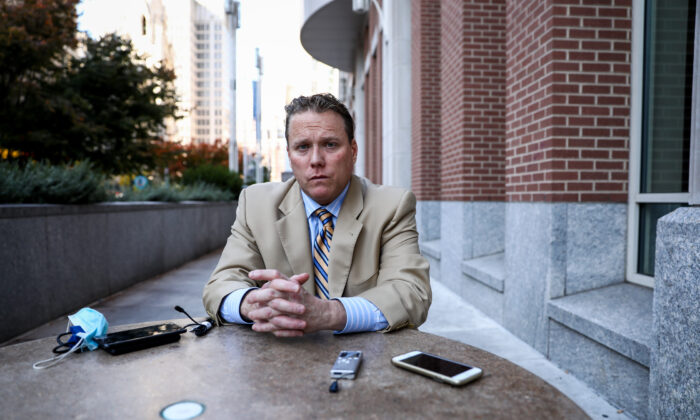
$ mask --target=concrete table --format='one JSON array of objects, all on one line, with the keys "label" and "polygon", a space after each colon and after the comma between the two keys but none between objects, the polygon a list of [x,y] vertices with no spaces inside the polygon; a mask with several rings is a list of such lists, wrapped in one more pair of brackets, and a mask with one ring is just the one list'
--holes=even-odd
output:
[{"label": "concrete table", "polygon": [[[40,371],[33,370],[32,363],[50,356],[56,339],[48,338],[0,348],[0,419],[76,418],[159,418],[160,411],[169,404],[192,399],[205,405],[201,419],[270,418],[472,418],[508,419],[521,418],[575,419],[588,418],[579,407],[553,387],[536,376],[504,359],[470,346],[437,336],[409,329],[387,334],[369,333],[335,336],[326,332],[293,339],[278,339],[271,335],[255,333],[245,326],[228,326],[214,329],[202,338],[190,333],[184,334],[179,342],[121,355],[113,356],[101,350],[72,355],[59,365]],[[463,387],[451,387],[391,365],[390,357],[417,349],[480,367],[485,371],[483,377]],[[339,380],[340,391],[334,394],[327,391],[331,382],[329,371],[340,350],[362,350],[365,356],[356,380]],[[176,320],[177,325],[185,325],[187,320]],[[132,328],[153,323],[127,326]],[[110,328],[110,332],[126,328]]]}]

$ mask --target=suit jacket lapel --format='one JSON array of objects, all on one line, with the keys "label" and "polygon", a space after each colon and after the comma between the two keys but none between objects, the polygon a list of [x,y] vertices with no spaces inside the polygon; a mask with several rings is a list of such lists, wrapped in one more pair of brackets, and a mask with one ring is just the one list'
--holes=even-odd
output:
[{"label": "suit jacket lapel", "polygon": [[355,245],[363,226],[357,219],[363,208],[363,203],[362,188],[360,183],[357,178],[353,176],[346,196],[340,211],[334,231],[333,238],[331,245],[330,261],[329,265],[330,293],[331,297],[338,297],[342,296],[348,277],[353,258]]},{"label": "suit jacket lapel", "polygon": [[314,287],[313,270],[307,219],[303,203],[300,192],[299,184],[295,182],[286,195],[278,208],[282,212],[283,216],[275,223],[281,243],[293,272],[293,274],[309,273],[310,279],[304,284],[304,288],[312,294],[315,292]]}]

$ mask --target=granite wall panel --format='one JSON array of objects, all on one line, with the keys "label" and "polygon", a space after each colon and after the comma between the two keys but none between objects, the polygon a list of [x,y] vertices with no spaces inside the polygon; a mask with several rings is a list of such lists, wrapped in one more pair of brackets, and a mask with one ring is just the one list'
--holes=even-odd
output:
[{"label": "granite wall panel", "polygon": [[0,343],[57,317],[71,313],[83,306],[144,280],[167,271],[208,252],[224,245],[235,217],[235,203],[192,203],[175,204],[157,203],[121,203],[75,206],[35,205],[0,205],[0,277],[0,317],[3,321],[0,331]]}]

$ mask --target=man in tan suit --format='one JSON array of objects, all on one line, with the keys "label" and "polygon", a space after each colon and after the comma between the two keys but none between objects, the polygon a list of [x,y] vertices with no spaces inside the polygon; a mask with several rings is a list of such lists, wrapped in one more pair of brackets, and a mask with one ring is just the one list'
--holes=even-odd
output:
[{"label": "man in tan suit", "polygon": [[398,188],[375,185],[352,174],[358,150],[354,137],[354,123],[346,107],[330,94],[296,98],[285,108],[287,112],[286,129],[287,149],[294,177],[283,183],[269,183],[254,185],[243,190],[239,198],[236,219],[220,260],[204,290],[203,300],[207,312],[218,323],[252,323],[255,331],[272,333],[278,336],[296,336],[320,330],[333,330],[339,333],[365,331],[388,331],[407,326],[417,326],[424,322],[431,300],[427,260],[419,254],[415,217],[416,198],[411,192]]}]

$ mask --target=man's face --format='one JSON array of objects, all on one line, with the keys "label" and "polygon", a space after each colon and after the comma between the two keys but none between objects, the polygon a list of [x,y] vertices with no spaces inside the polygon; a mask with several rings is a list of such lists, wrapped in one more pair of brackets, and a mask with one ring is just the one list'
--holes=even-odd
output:
[{"label": "man's face", "polygon": [[303,191],[315,201],[322,205],[326,205],[333,201],[343,190],[351,178],[355,161],[357,157],[357,145],[354,139],[350,140],[345,132],[343,117],[332,111],[318,113],[310,111],[292,115],[290,119],[287,151],[294,175]]}]

